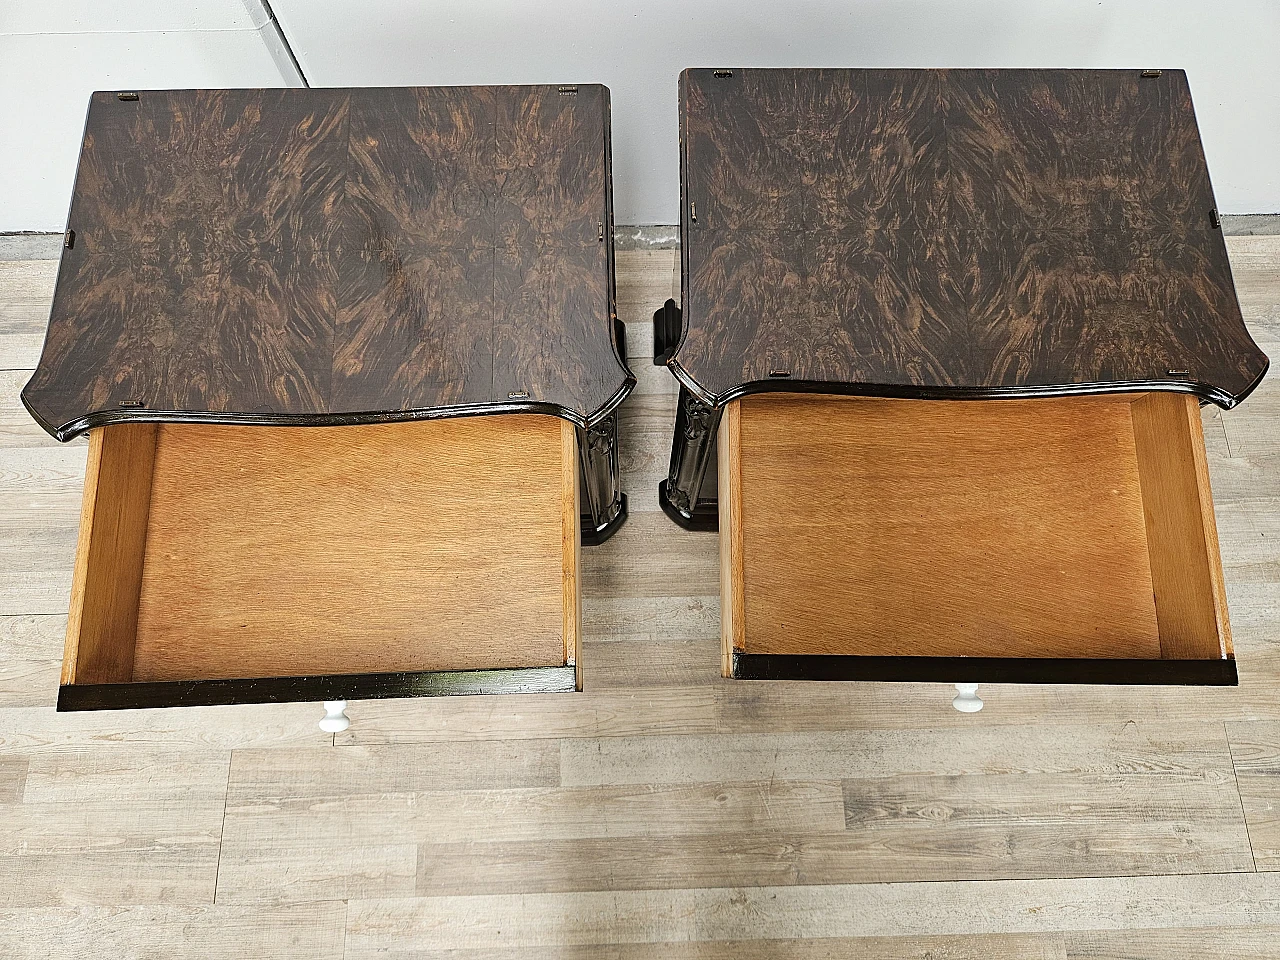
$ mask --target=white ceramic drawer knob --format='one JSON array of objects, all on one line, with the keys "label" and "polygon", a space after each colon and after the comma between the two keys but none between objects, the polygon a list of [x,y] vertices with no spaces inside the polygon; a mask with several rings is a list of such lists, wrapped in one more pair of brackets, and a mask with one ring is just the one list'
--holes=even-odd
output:
[{"label": "white ceramic drawer knob", "polygon": [[320,729],[327,733],[335,733],[345,731],[350,725],[350,719],[344,714],[347,704],[345,700],[323,702],[326,712],[325,716],[319,723]]},{"label": "white ceramic drawer knob", "polygon": [[956,683],[955,687],[957,691],[957,695],[952,702],[953,707],[960,712],[973,713],[980,711],[985,703],[977,696],[978,684]]}]

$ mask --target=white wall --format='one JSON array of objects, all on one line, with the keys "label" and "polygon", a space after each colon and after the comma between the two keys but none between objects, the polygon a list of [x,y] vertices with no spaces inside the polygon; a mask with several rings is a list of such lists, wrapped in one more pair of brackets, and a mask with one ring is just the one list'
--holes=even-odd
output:
[{"label": "white wall", "polygon": [[678,201],[676,80],[685,66],[1024,66],[1185,68],[1188,72],[1220,209],[1229,213],[1280,211],[1280,0],[782,0],[362,0],[271,0],[311,85],[468,84],[514,82],[604,82],[613,93],[615,199],[618,223],[675,223]]},{"label": "white wall", "polygon": [[274,29],[256,0],[251,5],[235,0],[0,0],[0,113],[0,231],[64,230],[89,95],[93,90],[178,87],[282,86],[298,83],[282,51],[273,49]]},{"label": "white wall", "polygon": [[[613,91],[616,206],[618,223],[675,223],[678,198],[676,77],[684,66],[1016,66],[1181,67],[1188,70],[1220,208],[1227,213],[1280,212],[1280,12],[1280,0],[796,0],[536,0],[272,0],[273,7],[312,86],[604,81]],[[258,0],[0,0],[0,224],[0,231],[63,229],[88,95],[93,89],[294,85],[297,81]]]}]

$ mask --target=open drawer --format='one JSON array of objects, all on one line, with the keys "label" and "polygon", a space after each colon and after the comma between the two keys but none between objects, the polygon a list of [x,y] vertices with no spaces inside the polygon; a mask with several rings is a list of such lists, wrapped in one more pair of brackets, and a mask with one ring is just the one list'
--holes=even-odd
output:
[{"label": "open drawer", "polygon": [[1236,677],[1198,403],[1187,395],[1153,392],[1046,399],[939,401],[762,394],[729,403],[720,425],[718,478],[724,673],[741,679],[870,679],[946,681],[1235,684]]},{"label": "open drawer", "polygon": [[550,416],[508,415],[341,427],[276,427],[127,423],[92,430],[58,709],[63,710],[498,692],[574,691],[579,636],[578,455],[574,425]]}]

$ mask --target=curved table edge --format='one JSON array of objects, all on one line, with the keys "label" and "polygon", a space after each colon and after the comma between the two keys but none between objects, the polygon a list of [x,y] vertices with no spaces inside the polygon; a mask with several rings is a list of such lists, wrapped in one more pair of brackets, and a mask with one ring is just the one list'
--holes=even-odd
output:
[{"label": "curved table edge", "polygon": [[884,384],[865,382],[821,381],[784,378],[746,381],[719,395],[708,391],[673,357],[665,364],[677,381],[697,399],[709,407],[718,408],[748,395],[775,392],[930,400],[972,400],[1029,399],[1155,391],[1189,394],[1228,410],[1240,404],[1253,392],[1269,370],[1270,359],[1259,349],[1258,354],[1263,360],[1259,373],[1242,391],[1234,393],[1200,380],[1138,380],[1004,386],[927,386],[908,384]]},{"label": "curved table edge", "polygon": [[20,392],[21,403],[38,425],[57,440],[66,443],[93,428],[127,422],[139,422],[296,427],[323,427],[394,423],[462,417],[510,414],[538,414],[554,416],[568,421],[581,429],[589,429],[613,413],[638,384],[635,376],[625,362],[619,361],[624,376],[620,385],[604,404],[588,415],[550,401],[526,400],[452,405],[384,411],[296,414],[285,414],[166,410],[143,408],[126,408],[96,411],[59,425],[51,424],[33,405],[27,395],[27,384]]}]

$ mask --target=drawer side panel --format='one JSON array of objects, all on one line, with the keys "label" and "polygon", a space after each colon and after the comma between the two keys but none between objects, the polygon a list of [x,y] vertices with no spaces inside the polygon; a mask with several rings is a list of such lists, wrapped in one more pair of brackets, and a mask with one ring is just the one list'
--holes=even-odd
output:
[{"label": "drawer side panel", "polygon": [[744,574],[740,426],[741,420],[741,403],[735,400],[727,406],[721,418],[717,442],[717,490],[720,537],[722,649],[722,676],[733,676],[733,654],[745,649],[744,626]]},{"label": "drawer side panel", "polygon": [[111,425],[91,432],[61,683],[106,683],[126,681],[132,676],[135,652],[135,632],[143,567],[157,429],[153,423]]},{"label": "drawer side panel", "polygon": [[1222,569],[1198,402],[1193,397],[1152,392],[1133,402],[1131,409],[1140,470],[1156,609],[1160,627],[1162,655],[1167,658],[1215,658],[1232,655]]}]

